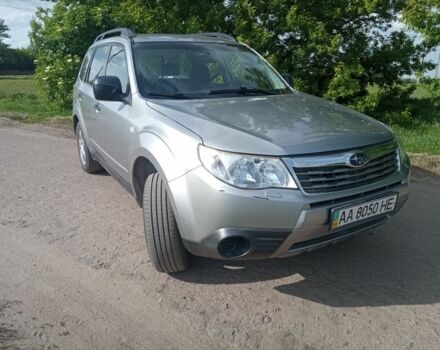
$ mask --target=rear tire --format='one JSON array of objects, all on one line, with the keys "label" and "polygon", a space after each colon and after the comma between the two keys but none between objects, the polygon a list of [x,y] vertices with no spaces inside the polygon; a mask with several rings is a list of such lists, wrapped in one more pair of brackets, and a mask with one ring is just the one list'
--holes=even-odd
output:
[{"label": "rear tire", "polygon": [[155,268],[160,272],[172,273],[186,270],[189,264],[189,254],[184,246],[178,229],[173,210],[170,203],[165,184],[161,176],[157,173],[153,173],[147,177],[144,188],[143,197],[143,214],[145,234],[150,260]]},{"label": "rear tire", "polygon": [[102,166],[96,161],[92,157],[89,150],[85,140],[84,134],[78,122],[76,129],[76,134],[78,154],[81,166],[86,173],[95,173],[103,170]]}]

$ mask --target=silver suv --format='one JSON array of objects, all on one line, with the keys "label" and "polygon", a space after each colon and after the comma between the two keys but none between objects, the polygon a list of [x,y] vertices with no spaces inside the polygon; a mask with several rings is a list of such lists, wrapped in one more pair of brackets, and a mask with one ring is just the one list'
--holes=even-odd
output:
[{"label": "silver suv", "polygon": [[337,104],[293,90],[289,85],[290,79],[282,76],[252,49],[222,33],[203,33],[191,35],[135,35],[130,29],[118,28],[99,35],[86,54],[74,87],[73,125],[77,136],[79,156],[82,168],[90,174],[104,169],[133,194],[143,211],[146,241],[151,261],[157,270],[170,273],[187,269],[190,254],[220,259],[254,259],[291,256],[336,242],[384,222],[397,212],[407,200],[410,165],[409,160],[390,128],[371,118]]}]

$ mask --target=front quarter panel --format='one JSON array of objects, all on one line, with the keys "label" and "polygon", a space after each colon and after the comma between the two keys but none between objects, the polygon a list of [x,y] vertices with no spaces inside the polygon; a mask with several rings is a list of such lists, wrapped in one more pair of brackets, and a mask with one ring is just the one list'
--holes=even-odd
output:
[{"label": "front quarter panel", "polygon": [[[197,148],[202,141],[199,136],[172,120],[150,108],[141,98],[136,98],[139,110],[133,118],[136,126],[136,136],[132,151],[131,161],[132,167],[138,157],[144,157],[148,159],[168,182],[181,176],[200,165]],[[133,174],[133,167],[130,172]]]}]

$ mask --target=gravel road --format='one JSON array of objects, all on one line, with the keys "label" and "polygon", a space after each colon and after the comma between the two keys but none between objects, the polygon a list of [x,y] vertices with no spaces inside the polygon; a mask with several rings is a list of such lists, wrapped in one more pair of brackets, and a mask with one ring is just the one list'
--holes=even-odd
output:
[{"label": "gravel road", "polygon": [[144,240],[141,213],[134,200],[116,181],[106,174],[88,175],[81,170],[76,154],[75,141],[68,132],[41,126],[22,126],[0,118],[0,348],[37,349],[349,349],[440,349],[440,178],[418,169],[413,169],[411,197],[405,208],[391,221],[371,232],[328,248],[288,259],[226,264],[196,257],[190,270],[173,276],[157,273],[149,261]]}]

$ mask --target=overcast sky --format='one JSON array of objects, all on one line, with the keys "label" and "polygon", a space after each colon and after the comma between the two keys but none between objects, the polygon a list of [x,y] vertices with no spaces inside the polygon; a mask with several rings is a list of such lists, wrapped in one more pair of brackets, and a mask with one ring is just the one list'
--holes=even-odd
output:
[{"label": "overcast sky", "polygon": [[25,47],[29,45],[28,33],[30,29],[30,22],[38,6],[39,7],[50,7],[54,5],[50,2],[38,0],[0,0],[0,18],[4,19],[10,30],[8,34],[12,37],[9,39],[5,39],[5,42],[12,47]]},{"label": "overcast sky", "polygon": [[[30,29],[30,22],[37,7],[52,7],[53,3],[43,0],[0,0],[0,18],[4,19],[10,30],[9,33],[12,38],[4,40],[12,47],[25,47],[29,45],[28,33]],[[431,53],[428,58],[436,64],[439,56],[439,49],[437,52]],[[401,24],[396,24],[396,27],[401,27]],[[434,70],[431,74],[435,74]]]}]

